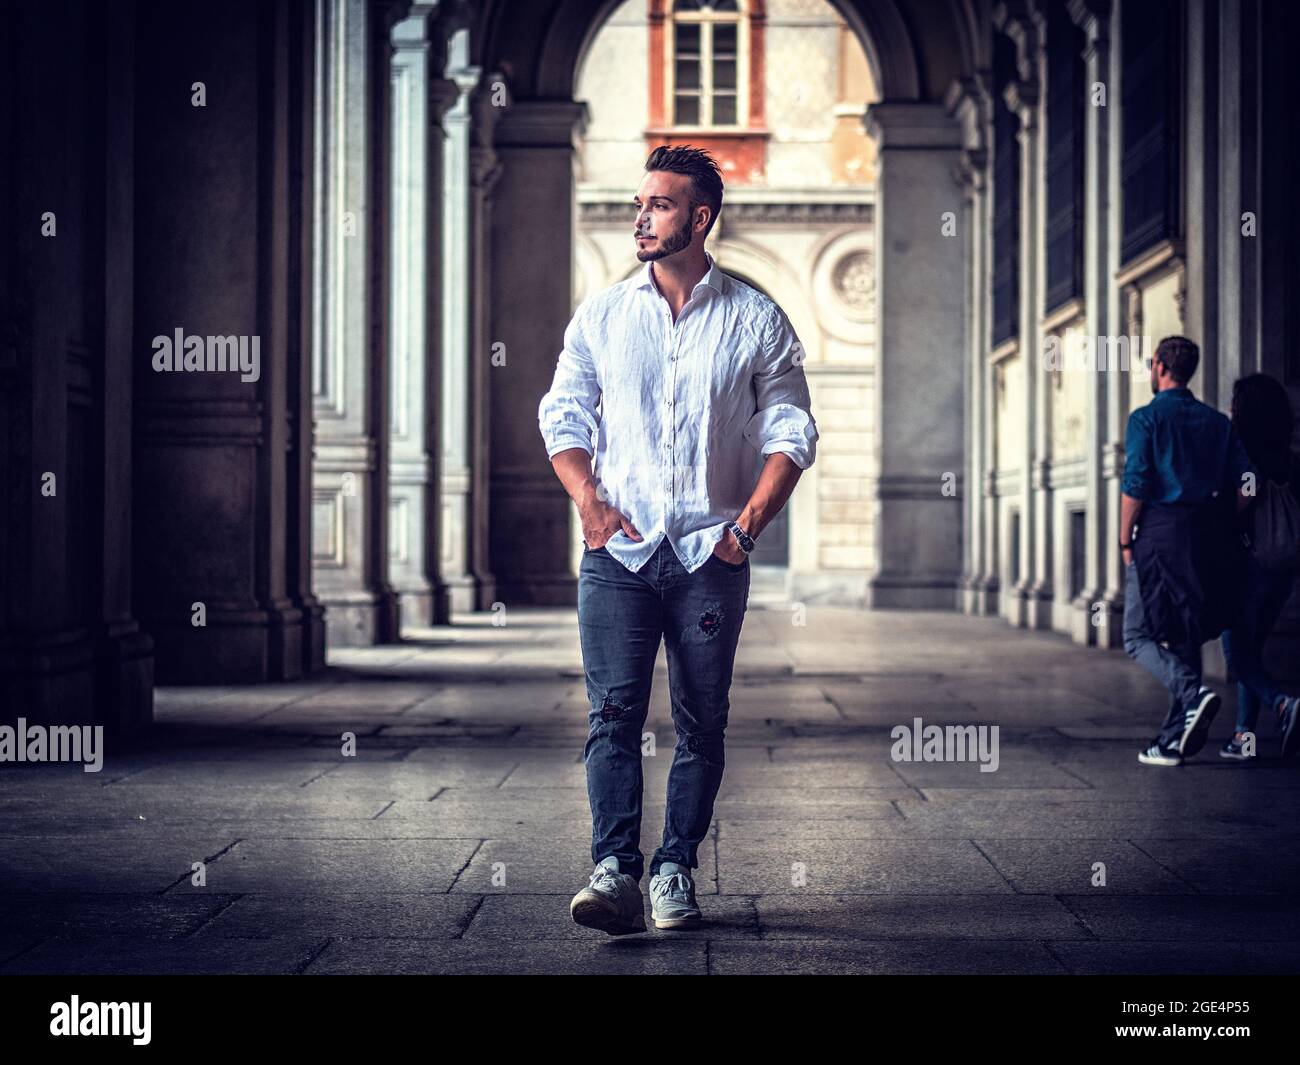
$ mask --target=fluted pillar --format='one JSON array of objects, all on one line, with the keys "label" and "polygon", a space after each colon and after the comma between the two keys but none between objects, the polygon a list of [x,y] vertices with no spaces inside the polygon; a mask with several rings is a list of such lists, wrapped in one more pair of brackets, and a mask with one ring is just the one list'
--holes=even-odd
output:
[{"label": "fluted pillar", "polygon": [[315,314],[316,360],[314,400],[317,425],[314,500],[313,568],[318,592],[325,606],[328,641],[337,646],[384,643],[398,636],[398,600],[389,578],[389,373],[391,184],[391,30],[409,6],[404,0],[316,0],[319,25],[316,131],[317,230],[319,243],[315,264]]},{"label": "fluted pillar", "polygon": [[444,47],[429,34],[439,32],[428,17],[436,5],[416,2],[410,14],[393,28],[392,264],[390,356],[391,417],[389,426],[390,524],[390,562],[392,583],[400,598],[404,623],[439,624],[447,622],[446,590],[438,577],[440,506],[438,468],[439,448],[442,300],[443,116],[459,92],[455,84],[436,76]]},{"label": "fluted pillar", "polygon": [[439,574],[447,591],[449,610],[456,612],[474,611],[478,603],[478,582],[470,562],[474,538],[473,495],[474,366],[471,359],[472,305],[471,236],[478,210],[474,205],[477,185],[471,182],[471,96],[479,82],[481,70],[469,63],[469,31],[461,28],[450,37],[446,75],[455,82],[459,93],[445,118],[441,323],[442,362],[440,376],[441,452],[440,483],[441,515]]}]

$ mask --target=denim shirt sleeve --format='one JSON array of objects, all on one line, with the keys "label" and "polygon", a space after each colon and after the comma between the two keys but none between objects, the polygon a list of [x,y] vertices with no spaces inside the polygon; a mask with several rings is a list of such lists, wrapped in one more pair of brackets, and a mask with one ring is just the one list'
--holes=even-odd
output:
[{"label": "denim shirt sleeve", "polygon": [[550,390],[542,397],[538,409],[538,421],[549,459],[562,451],[576,447],[586,450],[590,456],[595,454],[595,437],[600,423],[596,407],[601,393],[593,357],[583,324],[591,301],[580,306],[567,327]]},{"label": "denim shirt sleeve", "polygon": [[803,369],[804,349],[784,312],[776,307],[761,335],[762,351],[759,366],[753,377],[756,397],[756,410],[745,426],[743,437],[764,457],[778,452],[787,454],[802,470],[813,465],[819,434],[811,410],[810,394]]},{"label": "denim shirt sleeve", "polygon": [[1133,499],[1146,502],[1153,498],[1156,486],[1156,473],[1149,425],[1144,407],[1130,413],[1125,432],[1125,443],[1126,459],[1122,482],[1122,492]]}]

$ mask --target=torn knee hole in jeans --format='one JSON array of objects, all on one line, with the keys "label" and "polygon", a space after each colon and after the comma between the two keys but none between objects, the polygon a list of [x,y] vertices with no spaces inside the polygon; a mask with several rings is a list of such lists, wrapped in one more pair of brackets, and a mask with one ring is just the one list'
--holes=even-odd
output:
[{"label": "torn knee hole in jeans", "polygon": [[626,720],[630,715],[630,709],[611,696],[606,695],[601,706],[600,715],[602,722],[616,722]]},{"label": "torn knee hole in jeans", "polygon": [[684,737],[686,750],[698,757],[707,764],[715,764],[721,761],[722,749],[722,738],[715,734],[689,734]]},{"label": "torn knee hole in jeans", "polygon": [[722,609],[715,606],[707,609],[700,615],[699,628],[707,638],[712,638],[721,628],[724,616]]}]

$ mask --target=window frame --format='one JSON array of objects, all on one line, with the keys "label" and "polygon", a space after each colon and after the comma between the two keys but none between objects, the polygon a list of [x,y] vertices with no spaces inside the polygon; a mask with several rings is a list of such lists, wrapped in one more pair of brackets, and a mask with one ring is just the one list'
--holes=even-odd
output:
[{"label": "window frame", "polygon": [[[675,0],[667,16],[667,30],[664,52],[664,77],[667,125],[671,129],[733,132],[749,128],[749,7],[745,0],[737,0],[736,12],[721,12],[708,8],[695,11],[679,11]],[[714,28],[720,24],[730,24],[736,27],[735,81],[736,121],[727,125],[714,122],[713,99],[716,91],[713,85],[713,62]],[[699,121],[694,123],[681,122],[678,118],[676,71],[678,51],[677,42],[678,26],[684,23],[700,26],[699,89],[684,91],[695,95],[699,102]]]}]

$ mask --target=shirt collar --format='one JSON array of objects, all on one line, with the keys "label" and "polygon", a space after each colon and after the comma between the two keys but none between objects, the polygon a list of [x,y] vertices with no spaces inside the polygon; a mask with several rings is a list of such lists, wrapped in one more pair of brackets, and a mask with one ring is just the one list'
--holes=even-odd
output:
[{"label": "shirt collar", "polygon": [[1176,387],[1164,389],[1156,393],[1155,398],[1167,397],[1171,399],[1182,399],[1191,397],[1190,389],[1186,386],[1178,386]]},{"label": "shirt collar", "polygon": [[[722,281],[722,274],[710,252],[704,251],[709,267],[702,279],[697,283],[691,295],[702,286],[707,285],[719,293],[723,292]],[[637,288],[648,288],[654,292],[658,291],[652,276],[652,269],[653,262],[647,262],[641,273],[641,278]]]}]

